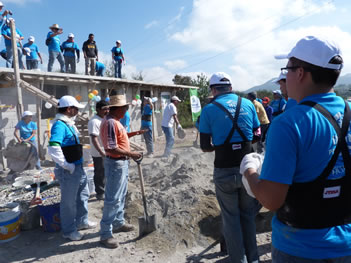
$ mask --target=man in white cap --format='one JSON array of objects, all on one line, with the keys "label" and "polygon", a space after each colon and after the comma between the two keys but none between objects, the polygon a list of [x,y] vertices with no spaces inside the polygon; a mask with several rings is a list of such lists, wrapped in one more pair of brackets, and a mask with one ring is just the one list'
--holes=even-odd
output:
[{"label": "man in white cap", "polygon": [[121,47],[121,41],[119,40],[116,41],[116,46],[113,47],[111,51],[112,53],[112,60],[114,61],[115,67],[115,72],[114,74],[115,78],[122,78],[122,74],[121,72],[122,68],[122,64],[125,59],[124,60],[124,55],[123,51]]},{"label": "man in white cap", "polygon": [[274,80],[274,83],[280,86],[280,90],[283,97],[286,101],[286,104],[284,105],[282,110],[285,111],[297,104],[295,100],[289,97],[288,94],[286,86],[286,75],[282,73],[281,72],[278,78]]},{"label": "man in white cap", "polygon": [[286,75],[286,83],[289,96],[296,100],[298,104],[287,111],[272,122],[268,136],[268,142],[265,157],[260,175],[256,173],[261,163],[251,159],[249,155],[244,157],[241,167],[241,171],[245,176],[253,193],[263,206],[276,213],[272,221],[272,256],[273,262],[351,262],[351,156],[350,103],[335,95],[333,88],[341,72],[343,61],[340,49],[334,41],[323,37],[307,36],[298,41],[294,48],[287,55],[278,57],[288,59],[287,67],[281,69]]},{"label": "man in white cap", "polygon": [[274,90],[273,93],[273,99],[270,104],[270,105],[273,109],[272,120],[283,112],[286,104],[286,100],[284,99],[280,90]]},{"label": "man in white cap", "polygon": [[[78,46],[74,41],[74,36],[73,32],[68,34],[68,39],[62,43],[61,48],[62,52],[64,52],[63,54],[65,62],[65,69],[66,73],[71,73],[75,74],[76,72],[76,63],[79,63],[80,55],[80,51]],[[76,58],[76,54],[77,56],[77,61]]]},{"label": "man in white cap", "polygon": [[256,239],[256,231],[255,218],[257,213],[258,205],[257,200],[248,195],[241,182],[241,176],[239,172],[239,167],[241,160],[245,154],[252,152],[252,142],[255,131],[261,126],[254,106],[249,100],[238,96],[232,92],[232,85],[230,76],[223,72],[216,72],[210,79],[210,86],[211,92],[214,97],[210,103],[205,106],[201,113],[200,128],[200,143],[201,149],[205,152],[215,152],[214,169],[214,175],[213,175],[217,199],[221,208],[222,226],[222,232],[224,236],[229,257],[232,263],[253,262],[258,263],[258,255]]},{"label": "man in white cap", "polygon": [[1,29],[3,24],[6,19],[8,14],[12,15],[11,11],[7,10],[6,10],[3,12],[2,13],[4,6],[4,5],[1,1],[0,4],[0,29]]},{"label": "man in white cap", "polygon": [[49,143],[48,152],[56,164],[55,173],[55,178],[59,180],[61,192],[60,212],[61,226],[64,238],[72,240],[80,240],[84,236],[78,230],[90,229],[96,227],[96,223],[88,221],[88,207],[89,191],[87,183],[87,176],[83,168],[83,155],[82,146],[79,142],[78,131],[74,123],[74,117],[78,114],[79,108],[85,107],[77,101],[74,97],[66,95],[60,98],[58,105],[58,113],[56,114],[55,121],[51,129],[51,135]]},{"label": "man in white cap", "polygon": [[163,117],[161,125],[166,138],[166,144],[164,152],[163,157],[168,157],[171,153],[172,148],[174,144],[173,126],[175,121],[178,130],[182,128],[177,116],[177,105],[182,101],[176,96],[172,96],[171,101],[165,108],[163,113]]},{"label": "man in white cap", "polygon": [[[126,130],[120,122],[128,109],[129,105],[126,101],[125,95],[115,95],[110,97],[109,114],[103,120],[100,127],[100,136],[105,152],[105,156],[104,163],[106,183],[105,188],[105,197],[103,215],[100,224],[101,228],[100,235],[100,243],[109,248],[118,248],[118,241],[113,237],[113,233],[134,231],[134,226],[126,223],[124,217],[124,209],[128,185],[128,176],[129,158],[138,159],[141,157],[141,153],[131,151],[129,143],[128,135]],[[134,133],[134,135],[143,133],[139,131]]]},{"label": "man in white cap", "polygon": [[57,59],[60,65],[60,72],[64,72],[65,68],[64,67],[64,61],[60,46],[60,40],[59,35],[63,33],[63,29],[58,26],[60,25],[56,24],[54,24],[48,28],[51,30],[47,35],[46,40],[45,42],[48,47],[49,57],[48,68],[48,72],[52,72],[53,66],[55,59]]},{"label": "man in white cap", "polygon": [[23,45],[24,50],[26,50],[26,65],[28,70],[33,70],[38,69],[38,64],[40,59],[40,63],[43,64],[43,61],[37,45],[34,43],[35,39],[33,35],[28,38],[28,42]]}]

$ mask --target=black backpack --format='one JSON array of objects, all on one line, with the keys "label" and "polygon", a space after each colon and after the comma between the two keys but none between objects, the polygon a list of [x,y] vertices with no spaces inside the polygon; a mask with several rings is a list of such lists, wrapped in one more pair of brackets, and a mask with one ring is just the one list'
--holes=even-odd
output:
[{"label": "black backpack", "polygon": [[45,43],[48,47],[51,43],[52,41],[52,38],[50,37],[48,37],[45,42]]}]

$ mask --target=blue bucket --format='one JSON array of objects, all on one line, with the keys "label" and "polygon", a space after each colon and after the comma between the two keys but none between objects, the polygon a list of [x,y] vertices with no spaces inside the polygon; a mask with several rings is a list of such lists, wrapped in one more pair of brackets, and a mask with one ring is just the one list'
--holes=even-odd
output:
[{"label": "blue bucket", "polygon": [[38,206],[42,223],[43,230],[46,232],[57,232],[61,230],[60,217],[60,202],[56,204],[45,206]]}]

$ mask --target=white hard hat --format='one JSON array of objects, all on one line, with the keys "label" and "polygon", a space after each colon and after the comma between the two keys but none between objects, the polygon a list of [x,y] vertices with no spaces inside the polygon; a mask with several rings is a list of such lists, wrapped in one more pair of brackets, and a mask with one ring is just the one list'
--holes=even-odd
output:
[{"label": "white hard hat", "polygon": [[73,33],[69,33],[68,36],[68,38],[74,38],[74,34]]},{"label": "white hard hat", "polygon": [[84,108],[84,105],[80,104],[73,96],[65,95],[59,99],[58,106],[60,108],[71,107]]}]

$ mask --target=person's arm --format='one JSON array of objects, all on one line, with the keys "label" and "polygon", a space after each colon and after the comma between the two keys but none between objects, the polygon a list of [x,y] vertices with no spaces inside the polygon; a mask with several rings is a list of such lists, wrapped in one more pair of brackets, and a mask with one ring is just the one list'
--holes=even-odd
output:
[{"label": "person's arm", "polygon": [[96,57],[96,61],[98,61],[98,49],[96,43],[95,44],[95,51]]},{"label": "person's arm", "polygon": [[287,193],[289,188],[289,185],[266,180],[260,180],[258,175],[255,169],[249,167],[244,173],[244,175],[247,179],[251,189],[256,198],[263,206],[272,211],[275,211],[280,208],[283,204],[286,198]]},{"label": "person's arm", "polygon": [[39,51],[37,51],[38,56],[40,59],[40,63],[43,64],[43,61],[41,55]]},{"label": "person's arm", "polygon": [[22,142],[22,138],[21,140],[19,133],[19,129],[17,128],[15,128],[14,135],[18,142]]},{"label": "person's arm", "polygon": [[148,130],[138,130],[140,131],[136,131],[127,133],[128,137],[130,138],[136,135],[140,135],[146,132]]},{"label": "person's arm", "polygon": [[63,33],[63,29],[62,28],[60,29],[55,33],[54,32],[48,36],[52,38]]},{"label": "person's arm", "polygon": [[86,51],[86,42],[84,42],[83,45],[82,49],[84,57],[85,60],[87,58]]},{"label": "person's arm", "polygon": [[200,131],[200,147],[203,152],[212,152],[214,151],[214,147],[211,142],[211,136],[210,134],[202,133]]},{"label": "person's arm", "polygon": [[90,135],[91,139],[93,144],[95,148],[100,154],[103,158],[105,155],[105,151],[104,153],[103,149],[100,144],[98,140],[98,136],[91,134]]},{"label": "person's arm", "polygon": [[153,105],[152,100],[150,97],[148,101],[149,103],[150,109],[152,110],[153,109]]},{"label": "person's arm", "polygon": [[180,123],[178,119],[177,114],[174,114],[173,117],[175,122],[177,126],[177,129],[179,127]]},{"label": "person's arm", "polygon": [[25,141],[30,141],[32,137],[33,138],[36,134],[36,130],[33,130],[31,136],[26,139],[22,140]]},{"label": "person's arm", "polygon": [[120,148],[117,148],[113,149],[105,149],[106,153],[110,153],[112,155],[121,155],[135,159],[139,159],[141,157],[141,153],[137,152],[129,151],[124,150]]},{"label": "person's arm", "polygon": [[77,61],[77,63],[79,63],[80,57],[80,51],[77,47],[76,49]]}]

